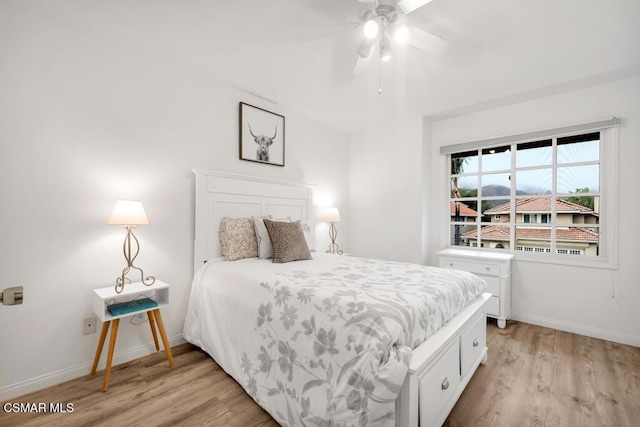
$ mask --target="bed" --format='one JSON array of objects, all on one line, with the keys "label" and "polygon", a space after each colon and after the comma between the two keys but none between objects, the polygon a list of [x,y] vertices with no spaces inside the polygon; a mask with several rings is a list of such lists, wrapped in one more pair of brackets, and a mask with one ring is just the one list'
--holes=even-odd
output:
[{"label": "bed", "polygon": [[[290,262],[277,262],[292,244],[283,252],[277,232],[284,229],[306,243],[300,247],[313,248],[312,200],[313,186],[211,171],[196,170],[195,272],[183,334],[186,340],[203,349],[282,425],[377,425],[430,426],[442,423],[480,363],[486,360],[486,284],[471,273],[418,265],[304,251]],[[260,231],[257,235],[259,256],[242,257],[225,262],[219,236],[228,235],[228,224],[248,218],[267,225],[273,238],[271,259],[260,252]],[[229,244],[225,239],[225,257],[229,256]]]}]

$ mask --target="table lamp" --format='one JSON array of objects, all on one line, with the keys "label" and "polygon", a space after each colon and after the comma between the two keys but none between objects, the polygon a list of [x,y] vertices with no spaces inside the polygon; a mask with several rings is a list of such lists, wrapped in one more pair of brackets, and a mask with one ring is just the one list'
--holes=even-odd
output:
[{"label": "table lamp", "polygon": [[[126,276],[131,269],[139,270],[141,275],[141,282],[149,287],[155,282],[155,278],[151,276],[145,278],[141,268],[134,266],[134,262],[139,253],[140,247],[139,242],[133,233],[133,229],[139,225],[149,225],[148,219],[141,201],[119,200],[115,204],[106,224],[117,225],[123,225],[127,232],[123,246],[124,255],[127,265],[123,270],[121,276],[117,277],[115,289],[117,293],[121,293],[124,287],[125,281],[132,282]],[[134,244],[132,253],[132,239]]]},{"label": "table lamp", "polygon": [[337,234],[337,230],[335,226],[335,222],[339,222],[341,220],[340,215],[338,209],[334,207],[329,207],[324,213],[322,219],[330,222],[329,235],[331,239],[331,243],[326,253],[343,255],[343,252],[336,243]]}]

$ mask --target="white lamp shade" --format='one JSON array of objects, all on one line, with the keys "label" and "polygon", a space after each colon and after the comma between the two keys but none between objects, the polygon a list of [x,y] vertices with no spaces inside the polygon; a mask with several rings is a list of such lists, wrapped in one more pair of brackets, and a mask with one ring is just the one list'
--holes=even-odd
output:
[{"label": "white lamp shade", "polygon": [[337,221],[341,221],[340,214],[337,208],[335,207],[329,207],[324,213],[322,219],[326,221],[337,222]]},{"label": "white lamp shade", "polygon": [[377,36],[380,29],[379,23],[372,19],[369,19],[365,24],[363,28],[364,36],[371,39]]},{"label": "white lamp shade", "polygon": [[404,25],[401,25],[396,27],[393,33],[396,43],[401,44],[408,42],[410,34],[409,31],[408,27]]},{"label": "white lamp shade", "polygon": [[149,225],[149,222],[141,201],[118,200],[115,205],[107,221],[107,224],[120,225]]}]

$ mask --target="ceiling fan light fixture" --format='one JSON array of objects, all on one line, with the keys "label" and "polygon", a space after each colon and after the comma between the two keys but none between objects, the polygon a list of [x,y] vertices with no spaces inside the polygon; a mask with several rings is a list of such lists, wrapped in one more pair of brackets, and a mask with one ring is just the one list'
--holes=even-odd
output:
[{"label": "ceiling fan light fixture", "polygon": [[380,40],[379,47],[379,55],[381,60],[386,62],[390,60],[391,58],[391,49],[389,41],[389,39],[387,36],[383,36]]},{"label": "ceiling fan light fixture", "polygon": [[394,33],[394,40],[399,44],[403,44],[408,42],[409,38],[409,30],[407,26],[403,25],[400,25],[395,28]]},{"label": "ceiling fan light fixture", "polygon": [[365,37],[371,39],[375,38],[378,34],[380,29],[380,27],[377,21],[373,19],[369,19],[365,24],[363,28]]}]

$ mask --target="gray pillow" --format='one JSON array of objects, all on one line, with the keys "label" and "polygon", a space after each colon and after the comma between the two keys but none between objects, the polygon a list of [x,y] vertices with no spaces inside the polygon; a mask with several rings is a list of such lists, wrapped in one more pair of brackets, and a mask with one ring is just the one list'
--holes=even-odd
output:
[{"label": "gray pillow", "polygon": [[299,260],[307,260],[312,259],[310,251],[305,238],[301,223],[300,221],[290,222],[282,222],[265,219],[263,220],[269,235],[273,249],[273,262],[278,263],[284,263]]}]

